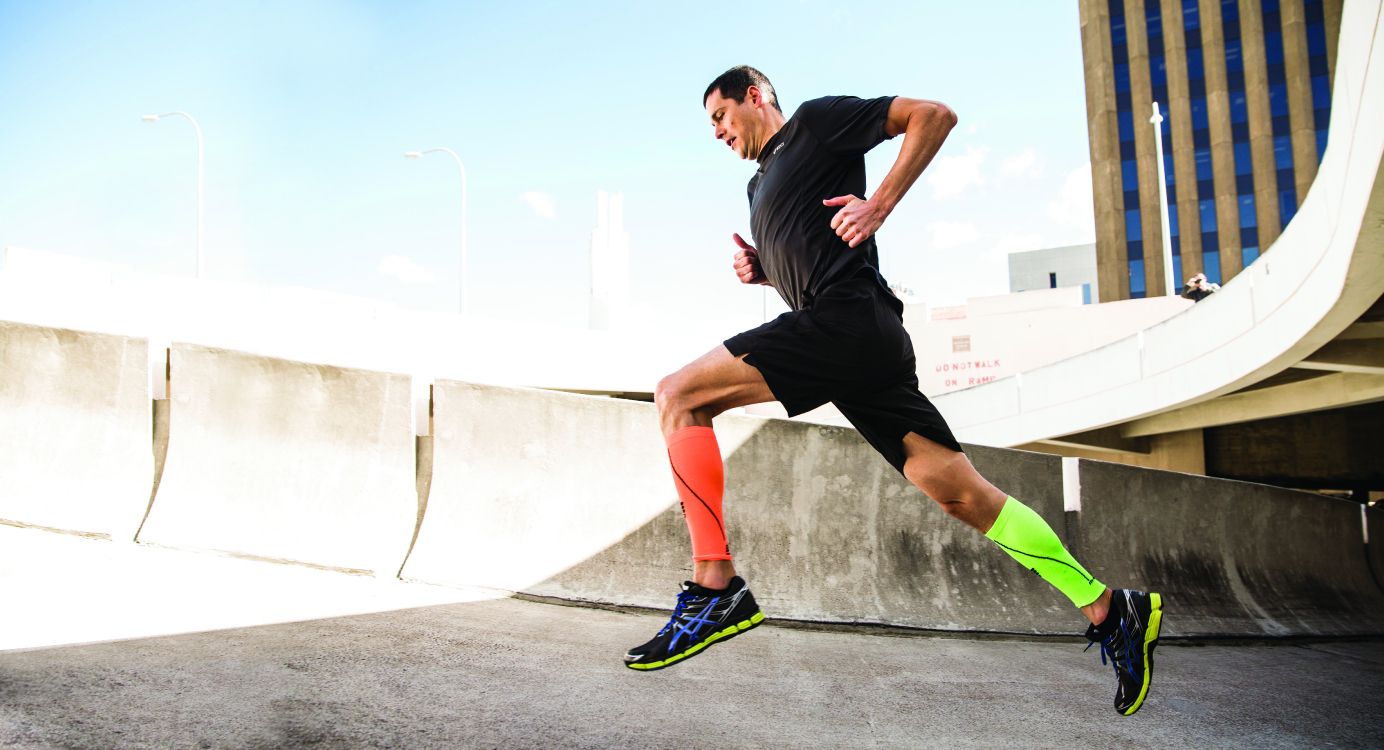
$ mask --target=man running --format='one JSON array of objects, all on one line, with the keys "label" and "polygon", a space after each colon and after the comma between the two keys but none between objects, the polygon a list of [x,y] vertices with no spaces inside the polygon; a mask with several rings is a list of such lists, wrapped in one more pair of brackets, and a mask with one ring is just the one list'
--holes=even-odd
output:
[{"label": "man running", "polygon": [[[880,274],[874,235],[940,148],[957,119],[942,103],[894,97],[871,99],[828,97],[806,102],[786,120],[771,82],[757,69],[739,65],[710,83],[702,99],[718,140],[759,167],[748,187],[754,247],[736,234],[735,270],[742,283],[772,285],[792,310],[735,337],[658,383],[655,398],[672,468],[693,545],[693,580],[684,583],[671,619],[652,640],[626,653],[625,665],[636,670],[662,669],[760,624],[764,617],[732,561],[722,516],[723,464],[712,426],[713,418],[731,408],[778,400],[792,417],[831,401],[889,463],[951,515],[979,531],[1070,598],[1091,623],[1086,638],[1101,645],[1102,662],[1111,657],[1117,677],[1116,709],[1127,716],[1138,710],[1147,695],[1162,614],[1160,594],[1109,589],[1086,572],[1037,513],[992,485],[976,472],[939,412],[919,391],[911,339],[902,324],[902,306]],[[900,155],[874,195],[867,199],[864,154],[882,141],[903,134]]]}]

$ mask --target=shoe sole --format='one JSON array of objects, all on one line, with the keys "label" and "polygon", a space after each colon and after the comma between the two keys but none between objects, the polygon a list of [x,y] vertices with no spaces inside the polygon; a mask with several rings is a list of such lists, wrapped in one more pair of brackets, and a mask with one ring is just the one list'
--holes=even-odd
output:
[{"label": "shoe sole", "polygon": [[643,671],[652,671],[671,666],[699,653],[708,647],[718,642],[726,640],[756,627],[765,619],[761,611],[757,611],[750,618],[729,626],[711,635],[689,648],[660,661],[647,663],[625,663],[628,668]]},{"label": "shoe sole", "polygon": [[1154,666],[1153,657],[1161,627],[1162,611],[1162,602],[1161,595],[1157,593],[1150,593],[1151,610],[1147,627],[1145,631],[1142,650],[1143,666],[1143,676],[1141,688],[1137,698],[1131,706],[1121,712],[1124,716],[1129,716],[1135,713],[1142,705],[1148,693]]}]

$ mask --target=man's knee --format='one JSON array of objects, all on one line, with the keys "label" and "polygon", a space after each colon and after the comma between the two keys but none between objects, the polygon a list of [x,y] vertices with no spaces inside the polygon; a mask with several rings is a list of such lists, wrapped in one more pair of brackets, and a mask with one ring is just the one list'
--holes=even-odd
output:
[{"label": "man's knee", "polygon": [[661,414],[674,409],[682,397],[683,391],[678,372],[664,377],[657,383],[654,394],[654,401]]}]

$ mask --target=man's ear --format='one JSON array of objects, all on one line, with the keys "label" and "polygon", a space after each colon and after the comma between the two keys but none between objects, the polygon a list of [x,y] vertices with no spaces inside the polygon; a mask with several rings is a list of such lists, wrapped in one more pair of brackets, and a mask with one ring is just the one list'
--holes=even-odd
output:
[{"label": "man's ear", "polygon": [[746,99],[748,103],[757,106],[763,102],[762,93],[757,86],[751,85],[746,89]]}]

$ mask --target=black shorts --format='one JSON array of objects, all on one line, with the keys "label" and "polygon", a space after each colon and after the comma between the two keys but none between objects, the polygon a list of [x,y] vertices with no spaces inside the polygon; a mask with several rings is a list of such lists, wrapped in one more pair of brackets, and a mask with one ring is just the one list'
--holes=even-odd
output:
[{"label": "black shorts", "polygon": [[919,389],[912,340],[902,324],[903,305],[871,272],[831,285],[804,309],[787,312],[760,326],[737,335],[723,342],[731,354],[756,367],[791,417],[832,402],[869,443],[902,474],[905,456],[901,440],[910,431],[955,451],[963,451],[942,416]]}]

